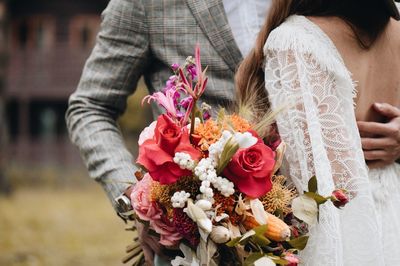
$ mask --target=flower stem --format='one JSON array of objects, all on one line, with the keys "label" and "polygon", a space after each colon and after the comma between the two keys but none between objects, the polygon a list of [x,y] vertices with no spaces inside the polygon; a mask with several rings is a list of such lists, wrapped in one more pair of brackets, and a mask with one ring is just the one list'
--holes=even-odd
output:
[{"label": "flower stem", "polygon": [[195,127],[195,119],[196,109],[197,99],[195,98],[193,98],[193,106],[191,112],[191,119],[190,136],[191,141],[192,139],[192,134],[194,133]]}]

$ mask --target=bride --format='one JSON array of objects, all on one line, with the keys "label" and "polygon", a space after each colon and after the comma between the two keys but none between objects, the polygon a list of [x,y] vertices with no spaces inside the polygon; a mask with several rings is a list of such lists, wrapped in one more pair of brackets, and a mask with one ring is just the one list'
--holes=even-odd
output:
[{"label": "bride", "polygon": [[352,197],[351,203],[341,211],[328,204],[322,206],[318,225],[311,229],[311,237],[305,251],[301,255],[303,265],[400,265],[400,171],[400,165],[395,163],[381,168],[369,169],[365,162],[356,120],[383,122],[371,106],[373,102],[386,102],[400,107],[400,32],[399,13],[393,0],[274,0],[266,23],[261,30],[255,48],[240,66],[236,78],[238,88],[243,99],[255,91],[268,99],[271,108],[276,110],[285,107],[277,116],[277,124],[281,138],[287,143],[287,150],[283,170],[292,180],[299,191],[307,190],[308,179],[314,175],[318,177],[319,193],[328,195],[336,187],[345,188]]}]

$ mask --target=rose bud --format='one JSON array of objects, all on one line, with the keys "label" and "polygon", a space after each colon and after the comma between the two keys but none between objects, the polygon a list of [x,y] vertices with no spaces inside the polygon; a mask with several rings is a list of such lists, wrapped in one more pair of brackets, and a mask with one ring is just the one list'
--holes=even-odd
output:
[{"label": "rose bud", "polygon": [[291,235],[295,238],[299,237],[300,236],[299,231],[297,228],[298,227],[293,226],[292,228],[291,226]]},{"label": "rose bud", "polygon": [[349,199],[345,191],[341,189],[338,189],[333,191],[331,198],[332,203],[338,208],[344,207],[349,201]]}]

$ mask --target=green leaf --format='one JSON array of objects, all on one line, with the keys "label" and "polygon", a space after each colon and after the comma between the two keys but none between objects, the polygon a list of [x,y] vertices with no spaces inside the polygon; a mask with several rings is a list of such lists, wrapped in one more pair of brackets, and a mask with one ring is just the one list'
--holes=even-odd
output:
[{"label": "green leaf", "polygon": [[217,169],[217,174],[219,174],[223,171],[230,161],[236,152],[239,148],[239,145],[232,140],[234,139],[230,139],[225,145],[223,150],[221,154],[220,160]]},{"label": "green leaf", "polygon": [[303,193],[307,196],[315,200],[319,206],[320,205],[323,204],[329,200],[329,196],[328,198],[326,198],[316,193],[310,192],[305,192],[307,193]]},{"label": "green leaf", "polygon": [[257,235],[264,235],[267,230],[267,226],[268,227],[265,223],[265,225],[261,225],[256,227],[252,229],[256,234]]},{"label": "green leaf", "polygon": [[244,265],[246,266],[250,266],[254,265],[255,262],[259,259],[265,256],[265,254],[263,253],[254,253],[252,254],[246,258],[245,262],[244,260]]},{"label": "green leaf", "polygon": [[291,245],[294,249],[295,248],[299,250],[303,250],[306,247],[309,237],[310,236],[303,236],[296,238],[286,242]]},{"label": "green leaf", "polygon": [[240,237],[240,241],[239,239],[240,244],[244,244],[248,242],[251,238],[252,236],[256,235],[256,232],[253,230],[249,230],[251,231],[248,231]]},{"label": "green leaf", "polygon": [[233,239],[226,243],[225,245],[229,247],[234,247],[238,245],[239,243],[240,245],[240,241],[241,237],[237,237]]},{"label": "green leaf", "polygon": [[262,247],[264,247],[268,246],[271,242],[270,240],[263,235],[259,235],[257,234],[253,236],[252,239],[255,243]]},{"label": "green leaf", "polygon": [[239,237],[237,237],[226,243],[227,246],[229,247],[233,247],[240,244],[246,244],[250,239],[250,238],[256,234],[255,231],[251,230],[249,231],[246,232],[246,233]]},{"label": "green leaf", "polygon": [[318,189],[317,179],[316,176],[314,176],[309,180],[308,184],[308,188],[309,192],[312,192],[316,193]]}]

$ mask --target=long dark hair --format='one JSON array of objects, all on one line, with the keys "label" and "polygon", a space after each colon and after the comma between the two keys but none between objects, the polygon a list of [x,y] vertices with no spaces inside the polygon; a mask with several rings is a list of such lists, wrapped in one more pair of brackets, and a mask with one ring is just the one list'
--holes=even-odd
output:
[{"label": "long dark hair", "polygon": [[264,87],[264,73],[262,67],[264,58],[263,47],[271,31],[280,25],[290,16],[294,14],[308,16],[338,17],[342,19],[351,27],[360,46],[365,49],[369,49],[384,31],[391,17],[400,20],[399,12],[393,0],[273,0],[268,16],[258,36],[254,47],[246,58],[242,62],[239,67],[235,77],[236,88],[239,92],[239,96],[242,100],[247,98],[250,93],[257,92],[261,99],[268,99]]}]

